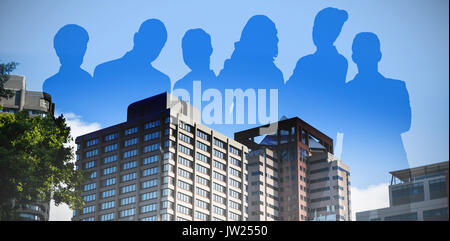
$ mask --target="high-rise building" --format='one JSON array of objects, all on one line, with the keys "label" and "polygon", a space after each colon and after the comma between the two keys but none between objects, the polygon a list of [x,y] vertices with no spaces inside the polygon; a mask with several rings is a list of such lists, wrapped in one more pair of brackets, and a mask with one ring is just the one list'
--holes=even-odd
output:
[{"label": "high-rise building", "polygon": [[201,124],[199,111],[185,102],[181,102],[167,93],[163,93],[134,103],[129,106],[126,122],[99,130],[76,138],[77,148],[77,167],[91,172],[89,180],[81,186],[86,206],[74,212],[73,221],[85,220],[141,220],[145,221],[162,220],[248,220],[247,191],[247,147]]},{"label": "high-rise building", "polygon": [[249,147],[248,163],[249,171],[249,220],[295,220],[299,221],[316,220],[351,220],[350,189],[350,181],[349,168],[333,156],[333,140],[301,119],[295,117],[267,125],[235,133],[235,139]]},{"label": "high-rise building", "polygon": [[[54,103],[52,103],[51,96],[46,93],[26,90],[26,81],[24,76],[13,75],[9,75],[8,81],[4,84],[4,88],[8,90],[12,90],[14,94],[11,98],[0,98],[0,114],[7,113],[16,113],[20,111],[28,111],[31,116],[35,116],[54,115]],[[36,203],[27,205],[17,210],[19,218],[22,220],[47,221],[49,218],[49,211],[50,203],[37,202]]]},{"label": "high-rise building", "polygon": [[449,188],[448,183],[449,162],[446,161],[438,163],[390,172],[392,176],[391,182],[389,188],[389,207],[361,212],[356,213],[356,221],[448,221],[449,217],[448,204],[449,206],[448,193]]}]

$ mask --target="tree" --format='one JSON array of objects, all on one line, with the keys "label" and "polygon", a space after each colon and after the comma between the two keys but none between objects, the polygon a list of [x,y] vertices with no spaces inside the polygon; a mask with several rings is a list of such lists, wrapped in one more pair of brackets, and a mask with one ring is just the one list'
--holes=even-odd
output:
[{"label": "tree", "polygon": [[79,209],[84,204],[79,187],[86,177],[87,173],[79,170],[75,170],[73,160],[73,148],[67,144],[71,141],[70,130],[62,115],[57,118],[50,116],[43,117],[39,116],[31,117],[25,110],[14,114],[7,113],[0,115],[0,220],[14,220],[16,216],[16,210],[27,204],[31,204],[37,201],[48,202],[53,198],[56,205],[65,203],[74,209]]},{"label": "tree", "polygon": [[14,96],[14,92],[10,90],[6,90],[4,87],[4,84],[8,81],[9,77],[9,74],[15,69],[18,64],[19,63],[14,62],[10,62],[5,64],[3,63],[0,64],[0,98],[10,98]]}]

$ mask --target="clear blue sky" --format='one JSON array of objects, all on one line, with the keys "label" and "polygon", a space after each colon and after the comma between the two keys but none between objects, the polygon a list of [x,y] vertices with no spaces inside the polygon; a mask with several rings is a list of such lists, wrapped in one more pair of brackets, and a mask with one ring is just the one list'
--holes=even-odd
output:
[{"label": "clear blue sky", "polygon": [[173,81],[179,79],[189,71],[183,62],[181,48],[181,39],[186,30],[201,27],[211,35],[214,51],[211,57],[211,66],[217,73],[222,69],[224,60],[229,58],[245,24],[250,17],[256,14],[265,14],[276,23],[279,40],[279,52],[276,63],[283,73],[285,79],[289,78],[299,58],[314,51],[311,34],[314,17],[319,10],[329,6],[344,9],[349,13],[349,18],[335,44],[339,52],[349,60],[347,80],[353,79],[357,69],[351,58],[351,43],[356,33],[369,31],[376,33],[380,39],[383,56],[378,70],[387,77],[405,81],[409,92],[412,111],[412,123],[410,131],[402,135],[410,164],[414,166],[448,160],[449,156],[449,54],[449,23],[448,0],[382,0],[361,2],[357,0],[325,1],[236,1],[232,0],[222,1],[96,1],[79,0],[73,1],[43,0],[39,1],[15,0],[1,0],[0,5],[0,61],[16,61],[20,63],[14,74],[26,75],[27,81],[27,88],[31,90],[41,90],[43,81],[58,71],[59,62],[53,48],[53,38],[58,29],[67,24],[74,23],[82,26],[89,32],[90,40],[82,68],[92,73],[97,64],[120,57],[132,47],[133,35],[144,20],[151,18],[157,18],[163,21],[168,31],[168,40],[159,58],[154,62],[154,66],[170,76]]}]

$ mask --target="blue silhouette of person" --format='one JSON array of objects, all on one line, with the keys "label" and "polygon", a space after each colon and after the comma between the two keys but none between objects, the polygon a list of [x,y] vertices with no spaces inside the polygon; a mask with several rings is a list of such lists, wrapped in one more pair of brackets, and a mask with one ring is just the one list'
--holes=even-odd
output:
[{"label": "blue silhouette of person", "polygon": [[411,111],[408,91],[404,81],[386,78],[378,72],[378,64],[382,56],[379,39],[374,33],[364,32],[356,35],[352,45],[352,60],[357,66],[358,72],[354,79],[348,82],[345,87],[345,114],[343,152],[343,159],[350,166],[358,170],[366,169],[367,172],[352,173],[352,185],[365,186],[371,183],[380,183],[389,180],[388,172],[408,168],[408,163],[402,140],[401,134],[409,130],[411,123]]},{"label": "blue silhouette of person", "polygon": [[44,92],[49,93],[52,97],[52,101],[54,101],[56,110],[61,113],[67,113],[71,112],[83,116],[89,115],[86,110],[88,92],[89,88],[92,84],[92,76],[80,67],[82,63],[86,52],[89,39],[88,32],[81,26],[73,24],[68,24],[59,29],[54,38],[53,45],[61,65],[59,71],[54,75],[45,80],[42,87]]},{"label": "blue silhouette of person", "polygon": [[248,88],[259,89],[277,89],[284,85],[284,79],[282,73],[279,68],[275,65],[274,61],[278,54],[278,44],[279,40],[277,34],[277,30],[274,22],[264,15],[255,15],[249,19],[243,30],[239,41],[235,43],[235,48],[230,59],[226,59],[224,66],[219,75],[218,80],[222,86],[233,89],[240,88],[244,90]]},{"label": "blue silhouette of person", "polygon": [[187,90],[192,98],[193,92],[193,81],[201,81],[201,88],[203,90],[213,85],[216,80],[216,75],[210,67],[210,57],[213,51],[210,35],[202,29],[199,28],[195,29],[191,29],[186,32],[182,39],[182,50],[184,63],[192,70],[174,84],[174,89],[183,89]]},{"label": "blue silhouette of person", "polygon": [[282,110],[284,115],[293,116],[298,116],[302,119],[310,123],[335,140],[339,127],[339,122],[336,117],[340,116],[341,108],[341,98],[346,79],[348,64],[346,58],[339,53],[335,47],[334,43],[340,34],[344,24],[348,18],[347,11],[329,7],[318,12],[315,18],[312,34],[313,43],[316,47],[316,51],[312,54],[300,58],[297,63],[292,75],[288,80],[283,90],[282,103],[287,103],[293,101],[298,103],[297,108],[292,108],[291,104],[282,104]]},{"label": "blue silhouette of person", "polygon": [[122,57],[99,65],[95,68],[94,77],[96,88],[100,101],[97,114],[101,118],[100,123],[114,124],[118,122],[110,117],[114,116],[126,116],[127,106],[136,101],[156,95],[166,91],[170,92],[171,84],[169,77],[152,66],[152,62],[156,60],[165,44],[167,40],[167,33],[164,23],[157,19],[149,19],[142,23],[137,33],[134,34],[134,47]]}]

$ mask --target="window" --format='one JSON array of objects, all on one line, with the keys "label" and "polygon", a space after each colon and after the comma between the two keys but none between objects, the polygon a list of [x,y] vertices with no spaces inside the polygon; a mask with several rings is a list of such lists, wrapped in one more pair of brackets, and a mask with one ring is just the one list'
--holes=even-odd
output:
[{"label": "window", "polygon": [[117,167],[116,166],[112,166],[114,167],[111,167],[103,169],[103,175],[108,175],[116,172],[117,171]]},{"label": "window", "polygon": [[94,201],[96,198],[96,194],[90,194],[92,195],[87,195],[83,197],[84,201],[87,202]]},{"label": "window", "polygon": [[111,178],[104,180],[103,181],[103,186],[108,186],[115,185],[116,183],[116,178],[114,177],[115,178]]},{"label": "window", "polygon": [[208,145],[205,144],[199,141],[197,141],[197,148],[198,148],[206,152],[209,152],[209,148]]},{"label": "window", "polygon": [[213,185],[214,190],[224,193],[225,193],[225,186],[218,184],[214,182]]},{"label": "window", "polygon": [[147,217],[141,219],[140,221],[157,221],[157,216],[156,215]]},{"label": "window", "polygon": [[90,161],[86,163],[85,164],[85,169],[89,169],[95,167],[95,165],[96,161]]},{"label": "window", "polygon": [[115,201],[108,201],[110,202],[105,202],[101,204],[101,210],[110,209],[115,207]]},{"label": "window", "polygon": [[201,165],[197,164],[196,165],[196,170],[202,173],[207,174],[209,173],[209,168],[207,168]]},{"label": "window", "polygon": [[192,185],[188,183],[184,182],[180,180],[178,180],[178,187],[180,187],[180,188],[185,190],[192,191]]},{"label": "window", "polygon": [[178,156],[178,163],[179,163],[185,166],[193,168],[192,167],[192,161],[189,160],[181,156]]},{"label": "window", "polygon": [[223,149],[224,149],[225,143],[222,141],[216,138],[215,137],[213,143],[217,146]]},{"label": "window", "polygon": [[159,160],[159,156],[157,155],[152,155],[154,156],[147,157],[143,159],[143,165],[145,165],[157,162]]},{"label": "window", "polygon": [[201,161],[208,164],[210,163],[209,158],[209,157],[198,152],[196,154],[196,158]]},{"label": "window", "polygon": [[131,209],[122,210],[120,213],[120,217],[125,217],[132,216],[136,214],[136,210],[135,208],[131,208]]},{"label": "window", "polygon": [[127,134],[128,135],[133,134],[138,132],[138,127],[134,127],[132,128],[126,129],[124,133],[126,137]]},{"label": "window", "polygon": [[225,171],[226,170],[225,168],[225,164],[222,163],[218,161],[214,160],[213,163],[213,165],[214,167]]},{"label": "window", "polygon": [[122,187],[121,191],[122,194],[132,192],[136,190],[136,184],[131,184],[133,185],[130,185]]},{"label": "window", "polygon": [[142,171],[142,175],[143,177],[153,175],[158,173],[158,167],[155,167],[151,168],[145,169]]},{"label": "window", "polygon": [[209,135],[202,131],[198,130],[197,131],[197,136],[202,139],[208,141],[209,141]]},{"label": "window", "polygon": [[234,187],[239,188],[240,188],[241,184],[242,183],[231,178],[229,178],[229,184]]},{"label": "window", "polygon": [[85,153],[86,158],[91,158],[89,157],[97,156],[98,154],[98,149],[94,149],[94,150],[89,151]]},{"label": "window", "polygon": [[221,196],[214,194],[213,195],[213,200],[216,202],[223,204],[225,204],[225,198]]},{"label": "window", "polygon": [[241,193],[235,191],[231,189],[229,189],[229,195],[234,198],[239,199],[241,199]]},{"label": "window", "polygon": [[134,168],[137,166],[137,161],[133,161],[125,163],[123,165],[123,170],[126,170]]},{"label": "window", "polygon": [[90,140],[86,142],[86,147],[87,147],[93,146],[99,143],[99,139],[97,138]]},{"label": "window", "polygon": [[192,142],[192,139],[188,136],[183,134],[183,133],[180,132],[179,135],[180,140],[181,140],[189,144],[193,143]]},{"label": "window", "polygon": [[199,199],[196,199],[196,206],[200,208],[208,210],[209,208],[209,203],[206,202]]},{"label": "window", "polygon": [[154,187],[158,185],[158,181],[157,179],[153,179],[151,180],[147,180],[149,181],[142,182],[141,187],[142,185],[142,189],[144,189]]},{"label": "window", "polygon": [[200,176],[198,176],[197,174],[196,179],[197,184],[201,184],[207,186],[209,186],[209,180]]},{"label": "window", "polygon": [[235,213],[231,212],[229,212],[229,219],[232,220],[239,221],[241,220],[241,216]]},{"label": "window", "polygon": [[124,147],[127,147],[132,145],[136,145],[138,142],[138,138],[131,138],[133,139],[129,139],[124,142]]},{"label": "window", "polygon": [[105,136],[105,141],[110,141],[118,138],[118,133],[111,133],[113,134],[108,134],[110,135]]},{"label": "window", "polygon": [[241,208],[241,204],[238,203],[231,200],[229,200],[229,207],[233,209],[240,210]]},{"label": "window", "polygon": [[213,152],[214,156],[215,156],[222,159],[225,159],[225,154],[220,151],[219,151],[216,149],[215,148]]},{"label": "window", "polygon": [[106,153],[112,151],[117,150],[118,147],[117,142],[116,144],[112,144],[104,147],[104,152]]},{"label": "window", "polygon": [[180,192],[178,192],[177,195],[177,199],[187,203],[192,203],[192,197],[187,195]]},{"label": "window", "polygon": [[92,183],[88,184],[84,185],[84,186],[83,190],[86,191],[88,191],[96,189],[96,183]]},{"label": "window", "polygon": [[156,132],[155,132],[144,135],[144,141],[147,141],[156,139],[160,137],[160,132],[158,131]]},{"label": "window", "polygon": [[179,145],[179,151],[181,151],[183,153],[191,156],[192,151],[191,149],[180,144]]},{"label": "window", "polygon": [[178,174],[186,178],[191,179],[192,173],[183,169],[179,168],[178,169]]},{"label": "window", "polygon": [[192,210],[189,208],[182,205],[179,205],[178,203],[177,207],[177,211],[184,214],[189,215],[193,214],[192,213]]},{"label": "window", "polygon": [[439,178],[441,179],[437,179],[431,180],[429,181],[429,185],[430,199],[434,199],[447,197],[447,193],[446,182],[445,178]]},{"label": "window", "polygon": [[158,210],[157,209],[157,205],[155,202],[154,204],[146,205],[141,207],[140,212],[142,213],[146,213],[154,211]]},{"label": "window", "polygon": [[109,190],[102,192],[102,198],[106,198],[115,196],[115,189],[110,189],[112,190]]},{"label": "window", "polygon": [[112,155],[114,156],[109,156],[104,158],[104,162],[102,163],[106,164],[114,162],[118,160],[118,156],[116,155]]},{"label": "window", "polygon": [[137,176],[136,172],[128,174],[122,176],[122,182],[126,182],[129,181],[134,180],[138,177]]},{"label": "window", "polygon": [[241,176],[241,172],[235,169],[230,167],[229,170],[231,175],[233,175],[240,178]]},{"label": "window", "polygon": [[155,191],[153,191],[151,192],[145,193],[141,195],[141,201],[151,200],[152,199],[156,199],[157,197],[157,193],[159,192]]},{"label": "window", "polygon": [[196,211],[195,215],[195,219],[196,218],[200,220],[205,221],[209,220],[209,215],[206,214],[202,212]]},{"label": "window", "polygon": [[149,122],[144,125],[144,129],[148,129],[153,128],[159,126],[160,126],[160,120],[154,120],[156,121]]},{"label": "window", "polygon": [[91,206],[84,207],[82,211],[82,214],[86,214],[95,212],[95,205],[91,205]]},{"label": "window", "polygon": [[213,171],[213,178],[214,178],[221,181],[225,182],[226,180],[225,175],[223,175],[217,172]]},{"label": "window", "polygon": [[240,150],[230,145],[229,147],[229,151],[233,154],[239,156],[240,156]]},{"label": "window", "polygon": [[191,133],[191,128],[193,128],[189,125],[181,121],[180,122],[179,127],[184,130]]},{"label": "window", "polygon": [[220,215],[225,216],[225,209],[218,207],[214,205],[213,206],[213,212]]},{"label": "window", "polygon": [[114,213],[109,213],[107,214],[101,215],[100,219],[101,221],[105,221],[114,220]]},{"label": "window", "polygon": [[150,152],[154,151],[159,150],[159,143],[153,143],[155,144],[148,145],[144,147],[144,153]]},{"label": "window", "polygon": [[241,161],[240,161],[237,159],[230,156],[229,159],[230,164],[240,167],[241,165]]},{"label": "window", "polygon": [[131,150],[123,153],[123,158],[125,159],[131,157],[136,156],[138,153],[137,149],[133,149],[135,150]]},{"label": "window", "polygon": [[209,197],[209,191],[203,189],[198,187],[196,187],[196,193],[201,196],[205,197]]}]

